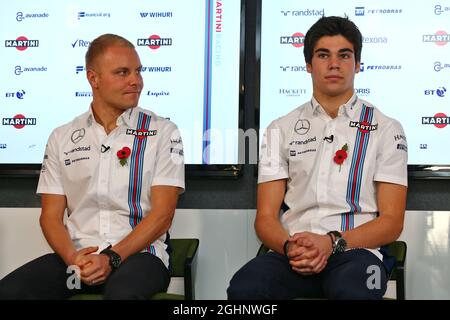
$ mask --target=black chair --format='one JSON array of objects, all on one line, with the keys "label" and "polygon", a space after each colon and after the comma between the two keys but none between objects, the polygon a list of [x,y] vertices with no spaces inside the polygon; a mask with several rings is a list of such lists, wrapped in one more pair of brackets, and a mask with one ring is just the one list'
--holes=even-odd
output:
[{"label": "black chair", "polygon": [[[388,278],[388,279],[396,282],[396,300],[405,300],[405,265],[407,249],[407,244],[403,241],[395,241],[387,245],[387,252],[389,256],[395,257],[395,263]],[[267,253],[270,249],[265,246],[262,243],[258,251],[257,256]]]}]

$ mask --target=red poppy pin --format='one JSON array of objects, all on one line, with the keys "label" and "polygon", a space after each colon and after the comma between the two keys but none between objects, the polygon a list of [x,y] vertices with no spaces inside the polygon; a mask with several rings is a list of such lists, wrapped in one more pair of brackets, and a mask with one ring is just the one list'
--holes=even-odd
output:
[{"label": "red poppy pin", "polygon": [[346,143],[341,149],[337,150],[333,159],[335,163],[339,165],[339,173],[341,169],[341,166],[348,155],[347,153],[348,149],[348,145]]},{"label": "red poppy pin", "polygon": [[117,156],[121,165],[124,166],[127,164],[127,160],[129,157],[131,153],[131,149],[125,146],[122,149],[117,152]]}]

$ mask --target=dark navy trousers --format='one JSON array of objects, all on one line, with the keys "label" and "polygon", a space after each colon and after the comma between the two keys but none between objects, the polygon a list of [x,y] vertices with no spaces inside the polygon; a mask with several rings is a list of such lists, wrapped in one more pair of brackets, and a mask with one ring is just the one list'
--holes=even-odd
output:
[{"label": "dark navy trousers", "polygon": [[105,283],[101,285],[88,286],[81,282],[80,290],[66,283],[68,279],[74,272],[67,273],[67,267],[62,259],[55,252],[40,257],[15,270],[0,280],[0,300],[29,300],[65,299],[77,294],[91,293],[96,294],[104,294],[104,299],[121,299],[125,300],[132,299],[149,299],[156,293],[166,291],[170,280],[169,272],[161,260],[157,257],[148,253],[139,253],[132,255],[125,260],[118,269],[112,272]]},{"label": "dark navy trousers", "polygon": [[382,299],[387,287],[387,273],[383,262],[372,253],[364,249],[353,249],[330,257],[324,270],[318,274],[312,275],[301,275],[293,271],[286,256],[273,252],[258,256],[250,261],[239,270],[232,278],[227,292],[229,300],[244,300],[248,299],[261,300],[281,300],[301,298],[350,299]]}]

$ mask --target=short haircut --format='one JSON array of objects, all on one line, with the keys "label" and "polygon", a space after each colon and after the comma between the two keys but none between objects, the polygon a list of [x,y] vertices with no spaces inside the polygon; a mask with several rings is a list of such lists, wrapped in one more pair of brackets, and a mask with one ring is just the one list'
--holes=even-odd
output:
[{"label": "short haircut", "polygon": [[314,48],[319,39],[325,36],[332,36],[341,35],[353,44],[356,63],[361,61],[362,41],[362,36],[360,31],[356,25],[346,17],[331,16],[327,17],[323,16],[317,22],[312,25],[306,34],[304,41],[304,56],[307,64],[311,64]]},{"label": "short haircut", "polygon": [[100,55],[104,53],[109,47],[116,46],[120,46],[132,48],[135,48],[133,44],[128,40],[120,36],[113,34],[103,34],[92,41],[89,46],[85,56],[85,62],[87,70],[92,68],[96,58]]}]

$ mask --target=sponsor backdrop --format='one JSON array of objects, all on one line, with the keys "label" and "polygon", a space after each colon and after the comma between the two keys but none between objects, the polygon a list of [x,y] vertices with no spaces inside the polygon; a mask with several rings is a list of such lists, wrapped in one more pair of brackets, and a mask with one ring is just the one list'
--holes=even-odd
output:
[{"label": "sponsor backdrop", "polygon": [[240,32],[240,0],[140,1],[125,2],[116,0],[86,1],[15,1],[0,0],[0,97],[0,164],[41,163],[47,138],[52,130],[88,110],[92,97],[89,85],[85,77],[84,55],[91,40],[104,33],[114,33],[125,37],[134,44],[141,58],[144,89],[141,95],[140,105],[174,121],[180,129],[185,147],[185,159],[188,164],[210,163],[215,164],[237,163],[237,134],[223,142],[223,135],[238,128],[239,96]]},{"label": "sponsor backdrop", "polygon": [[303,53],[303,40],[308,28],[322,15],[346,15],[358,25],[364,37],[360,71],[355,80],[355,87],[359,97],[372,103],[387,115],[395,118],[401,122],[407,135],[409,151],[409,164],[415,165],[426,164],[450,164],[450,151],[448,144],[450,137],[450,1],[399,0],[395,1],[333,1],[319,0],[312,2],[293,0],[274,1],[270,0],[262,0],[261,53],[260,128],[265,129],[271,121],[287,113],[310,99],[312,94],[311,77],[306,71]]}]

